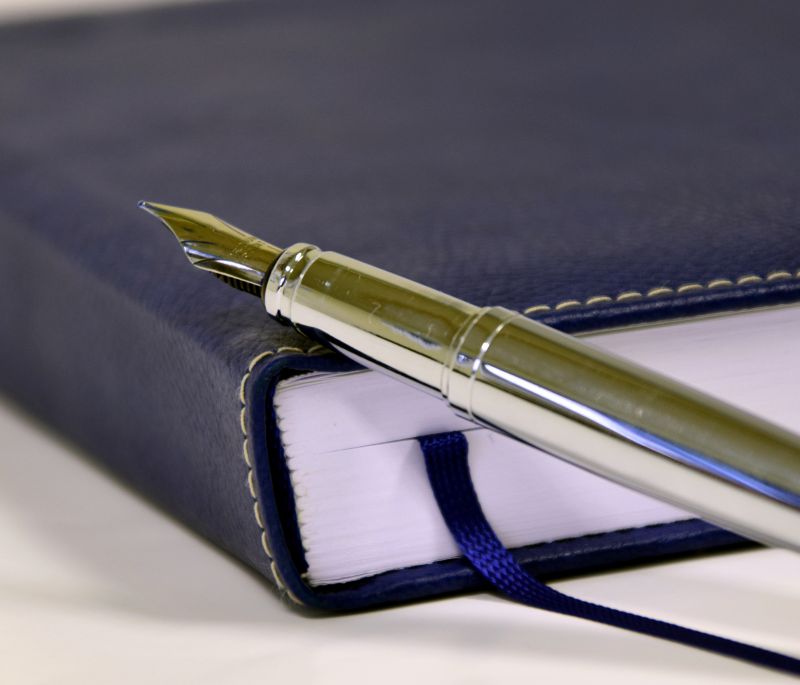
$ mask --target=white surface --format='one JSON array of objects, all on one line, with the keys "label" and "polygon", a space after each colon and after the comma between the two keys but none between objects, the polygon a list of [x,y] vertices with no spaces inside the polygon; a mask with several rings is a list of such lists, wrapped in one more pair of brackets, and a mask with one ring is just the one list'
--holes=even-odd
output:
[{"label": "white surface", "polygon": [[[751,683],[790,682],[786,677],[698,651],[569,618],[547,614],[483,594],[436,601],[349,616],[310,619],[287,607],[254,575],[127,491],[8,405],[0,402],[0,684],[14,684],[243,683],[488,683],[508,682],[577,683]],[[752,550],[555,583],[556,587],[579,597],[637,611],[800,655],[800,556],[779,550]]]},{"label": "white surface", "polygon": [[[345,374],[300,376],[281,382],[275,401],[294,489],[311,582],[320,584],[340,582],[387,570],[454,557],[458,551],[439,514],[429,486],[415,436],[453,430],[468,430],[471,470],[481,504],[501,540],[510,547],[686,518],[685,512],[623,488],[549,456],[540,451],[458,419],[444,403],[372,370]],[[588,342],[707,392],[792,430],[798,425],[795,396],[800,383],[800,367],[795,358],[800,332],[800,307],[791,306],[585,336]]]}]

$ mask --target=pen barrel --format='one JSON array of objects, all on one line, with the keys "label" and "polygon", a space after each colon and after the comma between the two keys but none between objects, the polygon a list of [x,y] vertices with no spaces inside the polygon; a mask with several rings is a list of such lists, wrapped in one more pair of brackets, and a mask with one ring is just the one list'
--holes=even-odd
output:
[{"label": "pen barrel", "polygon": [[448,400],[477,422],[507,434],[593,472],[695,513],[703,518],[767,544],[800,550],[800,439],[792,433],[687,386],[506,309],[494,307],[478,317],[469,331],[458,342],[451,363]]},{"label": "pen barrel", "polygon": [[445,376],[453,342],[464,327],[481,309],[475,306],[398,276],[336,253],[322,252],[312,245],[298,244],[287,249],[276,262],[264,286],[264,299],[267,312],[278,320],[292,324],[306,335],[336,349],[366,365],[411,382],[429,392],[439,394]]},{"label": "pen barrel", "polygon": [[421,285],[338,254],[300,243],[286,250],[274,265],[263,290],[268,313],[295,325],[299,330],[372,368],[380,369],[430,392],[442,394],[458,412],[471,419],[605,477],[681,507],[711,521],[762,542],[800,550],[800,439],[791,433],[697,391],[504,308],[480,308]]}]

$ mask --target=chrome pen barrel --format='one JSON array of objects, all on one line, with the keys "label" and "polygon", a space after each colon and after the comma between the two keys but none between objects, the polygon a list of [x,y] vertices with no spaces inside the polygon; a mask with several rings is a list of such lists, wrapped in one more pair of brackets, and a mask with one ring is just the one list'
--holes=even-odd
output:
[{"label": "chrome pen barrel", "polygon": [[501,307],[481,308],[358,261],[300,243],[284,251],[271,270],[262,292],[268,313],[367,366],[388,372],[429,392],[440,394],[460,413],[477,422],[647,494],[672,503],[720,525],[766,543],[800,550],[800,439],[789,432],[690,388]]},{"label": "chrome pen barrel", "polygon": [[377,368],[409,381],[430,392],[439,393],[445,378],[453,344],[462,329],[481,310],[477,307],[416,283],[336,253],[324,252],[309,244],[298,244],[288,248],[278,259],[264,285],[263,296],[267,312],[280,321],[290,323],[307,335],[337,349],[367,366]]},{"label": "chrome pen barrel", "polygon": [[693,512],[703,518],[767,544],[800,550],[800,437],[705,394],[508,310],[493,308],[484,313],[457,344],[450,375],[449,400],[477,422],[514,437],[600,475]]}]

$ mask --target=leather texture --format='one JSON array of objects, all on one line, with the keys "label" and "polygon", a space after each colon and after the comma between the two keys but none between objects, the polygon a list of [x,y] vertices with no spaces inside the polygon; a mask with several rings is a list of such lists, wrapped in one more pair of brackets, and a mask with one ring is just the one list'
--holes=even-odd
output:
[{"label": "leather texture", "polygon": [[[190,269],[171,237],[134,206],[142,198],[211,211],[279,245],[305,241],[352,255],[473,302],[514,307],[570,332],[800,300],[800,117],[800,92],[786,86],[800,66],[800,5],[778,1],[766,13],[758,2],[622,2],[392,3],[320,2],[231,2],[2,27],[0,35],[0,237],[0,388],[175,516],[310,605],[342,610],[477,587],[480,579],[460,560],[399,571],[333,589],[312,591],[302,583],[302,560],[292,539],[291,500],[282,483],[279,442],[269,429],[268,389],[280,375],[319,364],[336,369],[344,360],[276,350],[309,346],[301,336],[267,320],[259,302]],[[518,555],[545,577],[736,542],[734,537],[695,522],[523,549]]]}]

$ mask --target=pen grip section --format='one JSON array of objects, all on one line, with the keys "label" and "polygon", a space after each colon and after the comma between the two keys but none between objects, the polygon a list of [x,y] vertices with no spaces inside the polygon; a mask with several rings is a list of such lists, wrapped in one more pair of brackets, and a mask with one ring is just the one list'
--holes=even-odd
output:
[{"label": "pen grip section", "polygon": [[278,259],[268,278],[264,292],[266,311],[280,320],[289,321],[304,334],[338,350],[368,367],[378,368],[436,394],[441,391],[443,376],[454,342],[463,328],[482,309],[410,280],[333,252],[322,252],[312,245],[298,244],[287,249]]}]

